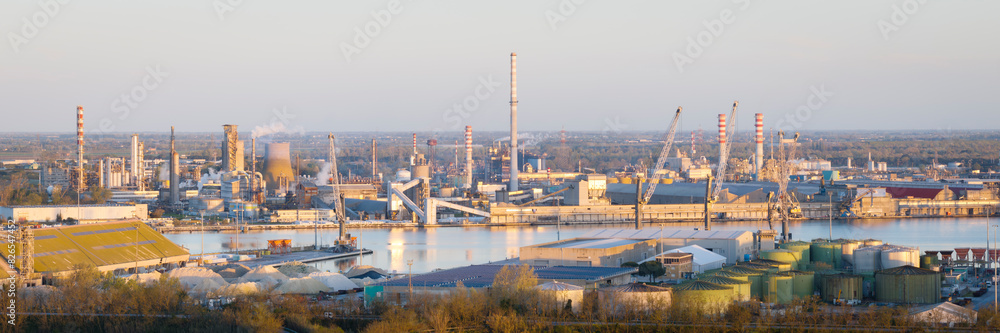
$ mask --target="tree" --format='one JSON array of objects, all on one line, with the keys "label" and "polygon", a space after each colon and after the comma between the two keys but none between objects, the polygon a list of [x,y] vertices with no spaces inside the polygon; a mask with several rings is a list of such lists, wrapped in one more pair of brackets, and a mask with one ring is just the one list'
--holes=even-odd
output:
[{"label": "tree", "polygon": [[100,187],[94,186],[96,187],[91,187],[91,192],[90,196],[92,204],[104,204],[107,200],[111,198],[112,192],[104,187]]},{"label": "tree", "polygon": [[666,271],[662,264],[656,261],[648,261],[639,265],[639,270],[638,275],[643,276],[650,276],[650,282],[653,282],[655,278],[664,275]]}]

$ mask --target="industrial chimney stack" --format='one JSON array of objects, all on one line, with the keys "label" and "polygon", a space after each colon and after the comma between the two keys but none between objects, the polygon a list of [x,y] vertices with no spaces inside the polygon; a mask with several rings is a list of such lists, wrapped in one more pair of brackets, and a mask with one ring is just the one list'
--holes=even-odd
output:
[{"label": "industrial chimney stack", "polygon": [[171,125],[170,150],[170,157],[169,180],[170,184],[169,191],[170,204],[174,204],[179,203],[179,155],[176,151],[175,146],[175,140],[174,127]]},{"label": "industrial chimney stack", "polygon": [[472,130],[471,126],[466,126],[465,131],[465,152],[466,154],[465,158],[466,162],[465,171],[465,188],[472,188],[473,159],[472,161]]},{"label": "industrial chimney stack", "polygon": [[516,70],[516,53],[511,53],[511,80],[510,103],[511,134],[510,135],[510,184],[508,190],[511,191],[518,191],[518,167],[519,167],[517,154],[518,150],[517,121],[517,99]]},{"label": "industrial chimney stack", "polygon": [[755,141],[756,145],[755,160],[755,180],[758,181],[760,180],[760,175],[762,170],[763,162],[763,145],[764,141],[763,130],[763,113],[755,113]]},{"label": "industrial chimney stack", "polygon": [[84,185],[84,170],[83,166],[84,144],[84,133],[83,110],[82,106],[78,106],[77,109],[77,158],[77,192],[83,191]]}]

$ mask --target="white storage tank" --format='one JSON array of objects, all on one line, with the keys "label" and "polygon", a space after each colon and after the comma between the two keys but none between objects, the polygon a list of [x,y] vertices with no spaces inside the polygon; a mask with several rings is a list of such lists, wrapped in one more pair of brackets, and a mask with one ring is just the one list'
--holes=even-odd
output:
[{"label": "white storage tank", "polygon": [[862,241],[862,243],[863,247],[878,246],[883,245],[883,242],[880,240],[870,239],[866,239]]},{"label": "white storage tank", "polygon": [[919,249],[908,247],[903,247],[893,247],[889,249],[885,249],[881,251],[881,265],[880,269],[889,269],[908,265],[918,267],[919,263],[920,252]]},{"label": "white storage tank", "polygon": [[853,257],[854,251],[863,246],[863,244],[861,241],[853,240],[841,240],[842,246],[842,255],[843,261],[849,265],[854,266],[854,259]]},{"label": "white storage tank", "polygon": [[854,272],[857,273],[873,273],[880,269],[881,253],[882,247],[880,246],[874,246],[870,247],[865,247],[857,249],[853,252]]}]

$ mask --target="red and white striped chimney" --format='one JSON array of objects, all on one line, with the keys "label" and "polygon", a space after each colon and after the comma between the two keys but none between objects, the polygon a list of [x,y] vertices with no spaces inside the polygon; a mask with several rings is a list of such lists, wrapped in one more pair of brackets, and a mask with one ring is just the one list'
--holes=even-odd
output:
[{"label": "red and white striped chimney", "polygon": [[465,183],[467,188],[471,188],[472,182],[473,165],[472,154],[472,130],[471,126],[466,126],[465,131],[465,148],[466,156],[465,179]]},{"label": "red and white striped chimney", "polygon": [[719,123],[718,127],[719,127],[718,141],[720,145],[724,145],[726,142],[726,115],[724,114],[720,114],[718,115]]},{"label": "red and white striped chimney", "polygon": [[78,177],[77,190],[82,191],[84,183],[83,168],[84,142],[84,112],[82,106],[77,106],[77,139],[78,157],[77,161]]},{"label": "red and white striped chimney", "polygon": [[417,142],[416,133],[413,133],[412,136],[412,143],[413,155],[416,155],[417,153]]},{"label": "red and white striped chimney", "polygon": [[754,162],[755,160],[755,180],[759,180],[759,176],[761,172],[763,163],[763,145],[764,141],[763,128],[763,113],[755,113],[755,138],[756,148]]}]

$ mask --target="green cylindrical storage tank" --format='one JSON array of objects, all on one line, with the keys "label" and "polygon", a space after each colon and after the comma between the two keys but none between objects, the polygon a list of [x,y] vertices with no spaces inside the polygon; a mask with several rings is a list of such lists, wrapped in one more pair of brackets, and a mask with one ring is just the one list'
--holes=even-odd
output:
[{"label": "green cylindrical storage tank", "polygon": [[780,273],[769,274],[765,280],[766,290],[765,302],[780,304],[790,304],[793,298],[793,275],[787,272],[778,272]]},{"label": "green cylindrical storage tank", "polygon": [[809,265],[811,258],[810,250],[811,244],[807,242],[801,241],[795,241],[782,244],[779,246],[781,249],[785,249],[797,252],[799,252],[800,258],[797,269],[803,269],[804,265]]},{"label": "green cylindrical storage tank", "polygon": [[759,258],[788,264],[788,269],[782,269],[783,267],[779,265],[779,271],[798,270],[798,265],[801,260],[802,253],[786,249],[774,249],[772,250],[766,250],[760,251]]},{"label": "green cylindrical storage tank", "polygon": [[779,267],[771,265],[758,262],[741,262],[736,265],[746,267],[752,269],[759,270],[772,273],[775,273],[779,271]]},{"label": "green cylindrical storage tank", "polygon": [[854,300],[859,301],[862,299],[862,277],[858,275],[847,274],[828,275],[823,277],[821,293],[823,301],[832,302],[837,299],[842,299],[846,301],[850,301]]},{"label": "green cylindrical storage tank", "polygon": [[939,265],[939,260],[937,255],[921,255],[920,258],[920,268],[931,269]]},{"label": "green cylindrical storage tank", "polygon": [[815,272],[796,270],[787,272],[793,275],[792,280],[792,293],[795,298],[807,298],[813,296],[815,292]]},{"label": "green cylindrical storage tank", "polygon": [[[751,262],[751,263],[771,266],[777,268],[777,272],[781,272],[791,270],[794,268],[793,263],[789,263],[775,260],[759,258]],[[776,251],[787,251],[785,250],[773,250]]]},{"label": "green cylindrical storage tank", "polygon": [[940,302],[941,276],[939,272],[907,265],[875,272],[875,297],[877,301],[882,302],[911,304],[934,303]]},{"label": "green cylindrical storage tank", "polygon": [[748,277],[748,281],[751,282],[751,297],[762,301],[764,292],[763,286],[764,284],[763,278],[767,271],[756,270],[742,265],[737,265],[726,269],[726,271],[744,275]]},{"label": "green cylindrical storage tank", "polygon": [[812,244],[810,249],[811,259],[812,262],[820,262],[828,264],[835,268],[841,268],[843,259],[842,256],[842,247],[840,243],[826,242],[818,242]]},{"label": "green cylindrical storage tank", "polygon": [[735,299],[735,290],[727,286],[717,284],[704,281],[695,280],[695,281],[673,286],[674,300],[677,305],[695,308],[699,308],[709,313],[719,313],[724,312],[727,307]]},{"label": "green cylindrical storage tank", "polygon": [[725,277],[716,275],[702,279],[700,280],[703,281],[713,283],[729,287],[733,289],[735,293],[735,300],[740,301],[748,301],[751,297],[750,293],[751,283],[748,281]]},{"label": "green cylindrical storage tank", "polygon": [[749,282],[749,277],[746,275],[727,270],[722,270],[724,271],[719,271],[714,273],[708,276],[717,276],[735,279],[737,280]]}]

